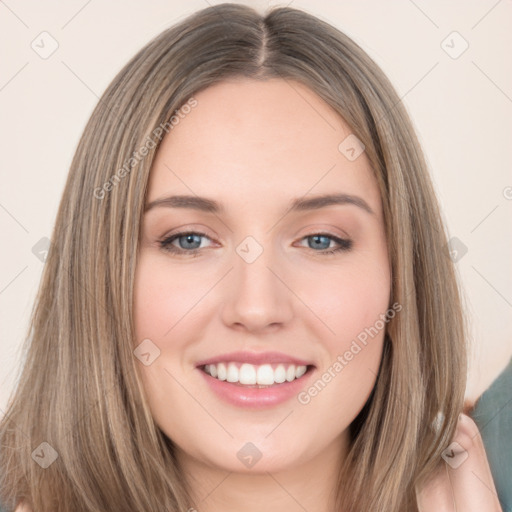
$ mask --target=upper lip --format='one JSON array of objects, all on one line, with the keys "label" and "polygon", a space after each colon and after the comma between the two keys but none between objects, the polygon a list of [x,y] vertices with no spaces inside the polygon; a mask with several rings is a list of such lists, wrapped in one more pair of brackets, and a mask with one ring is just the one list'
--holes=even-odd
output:
[{"label": "upper lip", "polygon": [[198,362],[196,366],[199,367],[209,364],[215,364],[223,362],[234,362],[247,363],[256,365],[277,363],[282,363],[293,364],[303,366],[313,365],[313,363],[282,353],[273,351],[269,352],[259,352],[237,351],[215,356]]}]

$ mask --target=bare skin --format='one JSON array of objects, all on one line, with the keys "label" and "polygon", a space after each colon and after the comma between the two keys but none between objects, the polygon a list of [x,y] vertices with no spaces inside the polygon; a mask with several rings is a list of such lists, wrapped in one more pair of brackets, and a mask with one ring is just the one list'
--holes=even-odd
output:
[{"label": "bare skin", "polygon": [[[177,457],[188,478],[199,512],[230,511],[260,512],[299,511],[331,512],[335,477],[347,451],[348,427],[365,403],[373,387],[381,358],[385,328],[353,354],[323,389],[306,403],[294,399],[258,411],[233,406],[213,393],[196,367],[198,360],[237,350],[260,352],[275,350],[313,362],[317,378],[332,371],[333,363],[350,351],[356,337],[388,311],[391,280],[380,194],[364,152],[352,162],[337,147],[352,132],[343,120],[310,90],[300,84],[276,80],[257,82],[246,79],[219,83],[195,95],[198,103],[162,143],[150,176],[147,203],[173,195],[204,196],[221,204],[225,211],[214,213],[185,208],[156,206],[145,213],[136,277],[134,314],[137,343],[149,338],[161,354],[140,372],[154,420],[177,447]],[[481,471],[482,478],[493,487],[480,437],[467,441],[468,418],[456,436],[471,455],[467,462],[448,476],[442,470],[429,487],[420,491],[423,512],[455,511],[448,485],[453,487],[458,510],[483,512],[501,510],[489,498],[487,489],[470,481],[472,468]],[[330,205],[313,210],[287,211],[291,200],[341,192],[362,199],[370,211],[352,203]],[[159,243],[176,233],[205,233],[195,257],[176,237],[171,244],[180,254],[167,251]],[[250,440],[263,455],[251,469],[242,464],[236,454]],[[236,249],[250,235],[264,251],[249,264]],[[351,241],[351,248],[328,255],[326,251],[340,246],[332,236]],[[316,240],[321,248],[312,243],[316,234],[328,234]]]},{"label": "bare skin", "polygon": [[[197,507],[201,512],[238,510],[271,512],[279,510],[328,512],[332,507],[328,500],[347,446],[348,426],[362,408],[373,388],[382,352],[384,328],[360,350],[320,393],[304,405],[295,397],[282,404],[258,411],[240,409],[219,399],[208,387],[195,365],[198,360],[237,350],[260,352],[275,350],[313,362],[318,377],[329,369],[366,327],[372,326],[389,307],[390,271],[379,191],[364,153],[351,162],[337,148],[351,131],[335,112],[305,87],[276,80],[261,83],[243,80],[218,84],[195,95],[198,104],[162,143],[150,177],[147,203],[178,193],[211,198],[224,205],[224,212],[215,214],[183,208],[154,207],[145,214],[135,287],[135,321],[137,340],[151,339],[162,352],[152,365],[143,368],[142,376],[152,412],[159,427],[179,446],[178,457],[187,475],[192,475]],[[286,212],[292,199],[335,193],[350,194],[364,200],[372,212],[353,204],[338,204],[312,210]],[[186,230],[206,233],[198,256],[169,254],[158,245],[159,239]],[[254,262],[247,263],[235,249],[250,235],[264,250]],[[264,455],[251,469],[243,466],[236,454],[249,441]],[[326,251],[340,246],[334,239],[321,239],[321,249],[314,247],[311,238],[318,232],[353,241],[352,249],[327,255]]]},{"label": "bare skin", "polygon": [[456,433],[453,440],[467,452],[467,457],[457,468],[458,460],[453,466],[447,463],[442,463],[439,469],[432,479],[418,494],[418,501],[420,508],[420,512],[445,512],[468,511],[498,512],[502,511],[497,495],[482,439],[475,422],[465,414],[461,414]]},{"label": "bare skin", "polygon": [[[155,421],[178,447],[178,458],[190,480],[196,503],[201,512],[240,510],[273,512],[279,510],[330,512],[334,477],[346,451],[349,425],[364,405],[374,384],[383,346],[384,328],[306,406],[294,400],[261,411],[243,410],[223,401],[208,388],[195,365],[198,360],[235,350],[279,351],[314,362],[318,375],[325,373],[363,330],[389,309],[390,273],[380,195],[365,152],[351,162],[337,147],[352,132],[343,120],[310,90],[300,84],[276,80],[259,82],[243,79],[217,84],[196,95],[198,104],[162,143],[150,177],[147,203],[172,195],[183,194],[212,198],[225,208],[215,214],[184,208],[154,207],[145,214],[135,288],[135,322],[138,341],[149,338],[158,346],[162,354],[141,373]],[[349,194],[364,200],[373,213],[353,204],[333,205],[309,211],[287,212],[292,199],[335,192]],[[195,231],[204,232],[197,257],[191,257],[176,238],[171,245],[181,249],[180,255],[165,252],[158,242],[171,234]],[[325,232],[354,242],[350,250],[328,255],[308,244],[308,237]],[[250,440],[264,455],[253,468],[245,468],[235,455]],[[235,251],[249,235],[260,244],[264,252],[249,264]],[[467,469],[451,475],[461,501]],[[476,441],[471,446],[477,467],[484,467],[485,455]],[[337,246],[334,240],[324,240],[331,249]],[[427,503],[423,512],[437,510]],[[489,491],[473,486],[473,492]]]},{"label": "bare skin", "polygon": [[[462,414],[454,440],[466,449],[468,457],[456,470],[446,464],[442,464],[430,483],[423,489],[418,492],[418,502],[420,512],[455,512],[459,511],[476,512],[502,512],[497,496],[482,440],[475,423],[469,416]],[[33,512],[27,505],[19,505],[15,512]]]}]

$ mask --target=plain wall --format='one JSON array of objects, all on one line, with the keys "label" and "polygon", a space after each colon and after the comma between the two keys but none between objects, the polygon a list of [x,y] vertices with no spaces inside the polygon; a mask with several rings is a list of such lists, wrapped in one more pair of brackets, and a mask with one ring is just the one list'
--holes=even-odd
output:
[{"label": "plain wall", "polygon": [[[340,28],[361,45],[389,76],[412,117],[425,152],[447,225],[459,258],[456,264],[464,290],[473,343],[467,398],[473,400],[496,378],[512,354],[512,233],[510,227],[512,204],[512,157],[510,137],[512,133],[512,59],[507,57],[512,44],[512,1],[371,1],[296,0],[288,4],[305,10]],[[1,152],[0,224],[2,232],[0,288],[0,416],[15,384],[20,367],[21,347],[43,267],[41,238],[50,236],[71,160],[83,128],[101,94],[123,65],[151,38],[194,11],[214,4],[206,1],[158,1],[63,2],[29,0],[17,5],[14,1],[0,2],[0,35],[4,51],[0,64]],[[242,2],[262,9],[282,2]],[[57,50],[46,59],[39,54],[51,50],[52,38],[59,44]]]}]

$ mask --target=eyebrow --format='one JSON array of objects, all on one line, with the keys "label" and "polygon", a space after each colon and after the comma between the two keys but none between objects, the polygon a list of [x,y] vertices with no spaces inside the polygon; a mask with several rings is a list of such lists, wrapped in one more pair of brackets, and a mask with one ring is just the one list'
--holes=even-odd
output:
[{"label": "eyebrow", "polygon": [[[365,211],[370,214],[374,215],[375,213],[365,200],[358,196],[347,194],[326,194],[305,198],[297,198],[291,201],[288,207],[287,212],[315,210],[334,205],[353,205]],[[187,208],[215,214],[225,212],[221,204],[212,199],[198,196],[184,195],[175,195],[152,201],[145,206],[144,213],[156,207],[181,208]]]}]

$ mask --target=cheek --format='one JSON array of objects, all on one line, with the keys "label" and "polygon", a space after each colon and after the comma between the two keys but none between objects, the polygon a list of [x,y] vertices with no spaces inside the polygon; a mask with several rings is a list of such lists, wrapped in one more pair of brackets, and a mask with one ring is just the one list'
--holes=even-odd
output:
[{"label": "cheek", "polygon": [[158,424],[174,431],[176,418],[169,414],[169,396],[173,396],[176,407],[180,410],[188,410],[191,406],[190,399],[177,382],[182,382],[183,359],[191,326],[189,322],[193,316],[194,306],[199,300],[201,291],[200,279],[197,274],[189,274],[171,269],[166,259],[142,251],[137,263],[134,287],[134,303],[133,310],[135,335],[134,348],[144,340],[149,339],[161,350],[159,354],[149,365],[141,364],[137,365],[153,416]]},{"label": "cheek", "polygon": [[303,289],[303,297],[307,297],[307,305],[314,311],[321,321],[316,318],[317,332],[323,332],[322,341],[325,356],[322,360],[318,378],[320,382],[310,392],[305,390],[304,402],[315,399],[317,408],[324,411],[335,424],[341,418],[354,418],[363,406],[374,386],[381,360],[386,327],[390,317],[395,316],[395,311],[388,312],[390,295],[391,277],[383,248],[376,257],[360,258],[327,273],[319,273],[315,281],[315,286]]},{"label": "cheek", "polygon": [[314,311],[328,329],[329,333],[323,339],[329,347],[331,353],[347,349],[351,341],[377,324],[378,331],[384,331],[380,315],[385,315],[389,305],[390,291],[390,275],[385,263],[379,260],[371,264],[359,264],[347,265],[316,276],[313,286],[304,289],[304,295],[310,308]]},{"label": "cheek", "polygon": [[202,290],[201,281],[197,273],[170,271],[168,265],[160,258],[156,258],[143,254],[138,261],[135,278],[134,293],[134,319],[136,338],[136,344],[146,338],[154,339],[156,343],[160,346],[164,339],[172,338],[175,327],[185,315],[190,312],[201,297]]}]

